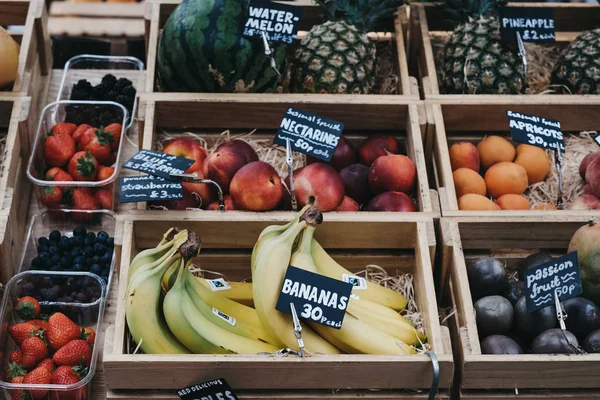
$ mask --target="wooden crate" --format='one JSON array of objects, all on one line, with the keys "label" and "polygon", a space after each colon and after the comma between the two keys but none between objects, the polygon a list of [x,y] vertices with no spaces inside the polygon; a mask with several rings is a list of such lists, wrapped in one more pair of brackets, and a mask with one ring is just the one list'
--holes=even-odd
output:
[{"label": "wooden crate", "polygon": [[26,226],[27,214],[30,202],[31,184],[25,174],[28,156],[25,144],[28,134],[29,119],[33,117],[30,112],[31,99],[27,97],[0,96],[0,134],[5,135],[6,139],[4,150],[0,155],[2,164],[0,171],[0,216],[4,216],[5,222],[0,223],[0,281],[4,283],[8,281],[17,269]]},{"label": "wooden crate", "polygon": [[[406,9],[400,8],[399,15],[394,22],[395,32],[389,32],[384,35],[374,33],[370,34],[373,40],[394,40],[396,45],[398,74],[399,78],[397,91],[398,95],[336,95],[338,109],[343,109],[349,104],[363,103],[363,107],[371,108],[376,113],[378,101],[387,101],[398,100],[398,96],[419,100],[419,94],[411,91],[404,39],[406,26],[403,22],[406,18]],[[157,92],[156,84],[157,72],[157,51],[160,35],[167,20],[181,0],[160,0],[146,3],[146,21],[147,67],[148,73],[146,83],[146,92]],[[299,38],[315,25],[322,22],[320,8],[311,0],[296,0],[291,3],[285,0],[285,3],[303,7],[303,14],[300,24]],[[293,94],[286,98],[288,103],[319,103],[323,95],[317,94]],[[241,93],[235,95],[252,102],[256,97],[252,94],[245,94]],[[270,98],[274,101],[278,101],[280,94],[263,94],[266,98]],[[173,96],[175,93],[165,94],[165,96]]]},{"label": "wooden crate", "polygon": [[[539,355],[535,354],[513,355],[482,355],[466,268],[466,260],[484,256],[496,257],[511,267],[523,258],[536,251],[543,250],[558,254],[565,254],[570,238],[577,229],[587,223],[590,217],[557,217],[549,216],[531,217],[499,220],[493,217],[463,218],[442,218],[442,279],[444,284],[440,293],[450,293],[456,312],[458,325],[454,343],[459,377],[457,384],[463,391],[482,389],[491,390],[577,389],[600,389],[600,354],[572,355]],[[587,398],[583,390],[578,398]],[[482,399],[487,398],[474,396],[465,398]]]},{"label": "wooden crate", "polygon": [[[462,95],[442,94],[436,71],[436,64],[431,41],[432,37],[452,31],[452,26],[445,21],[443,9],[439,3],[412,3],[410,12],[408,48],[410,71],[419,76],[422,92],[426,100],[448,99],[459,102],[473,95]],[[599,4],[575,3],[507,3],[511,7],[530,7],[553,8],[556,31],[556,46],[565,47],[581,33],[587,30],[598,28],[598,22],[600,18],[600,8]],[[499,97],[522,101],[535,103],[542,99],[553,99],[561,101],[565,101],[583,97],[600,97],[596,95],[576,96],[568,95],[540,94],[531,96],[515,95],[476,95],[477,101],[483,103]]]},{"label": "wooden crate", "polygon": [[[201,134],[209,143],[213,143],[224,130],[247,132],[257,128],[256,137],[273,137],[286,111],[292,102],[295,95],[280,95],[276,97],[261,95],[253,95],[252,101],[234,94],[221,95],[215,94],[200,96],[193,94],[177,94],[177,99],[165,99],[165,94],[141,94],[141,100],[139,132],[143,132],[139,148],[154,149],[157,135],[162,132],[173,133],[190,131]],[[425,128],[422,106],[416,101],[380,101],[376,113],[367,109],[360,102],[348,102],[345,108],[339,108],[337,96],[321,95],[318,102],[302,103],[296,105],[301,109],[343,122],[345,126],[343,134],[352,140],[358,141],[373,133],[388,133],[397,137],[404,145],[405,153],[411,158],[417,168],[417,183],[415,194],[417,209],[424,213],[436,213],[429,187],[422,144],[422,132]],[[387,214],[387,218],[392,218],[399,213],[375,213],[379,215]],[[139,203],[139,209],[146,209],[146,203]],[[364,211],[360,214],[375,215]]]},{"label": "wooden crate", "polygon": [[[459,210],[448,149],[454,142],[469,141],[476,144],[487,135],[494,134],[510,139],[506,110],[550,118],[560,121],[562,131],[565,136],[572,132],[600,130],[600,99],[584,98],[574,98],[569,101],[563,100],[558,96],[554,99],[542,99],[535,103],[530,103],[527,97],[497,97],[492,101],[480,103],[477,96],[472,96],[460,102],[448,100],[425,101],[432,121],[427,131],[426,146],[431,149],[427,154],[432,156],[432,160],[427,164],[433,166],[435,173],[435,184],[438,190],[442,215],[446,217],[475,217],[484,216],[511,217],[538,215],[566,216],[599,215],[598,211],[555,210],[543,211],[526,210],[522,211],[465,211]],[[570,105],[577,104],[577,112],[573,113]]]},{"label": "wooden crate", "polygon": [[592,391],[575,390],[567,391],[523,391],[519,390],[518,392],[512,391],[463,391],[460,395],[460,400],[538,400],[542,399],[565,400],[595,400],[600,399],[600,392]]},{"label": "wooden crate", "polygon": [[[323,390],[339,388],[350,389],[429,389],[432,382],[432,367],[428,355],[397,356],[375,355],[353,355],[315,356],[301,360],[295,357],[279,357],[252,355],[132,355],[125,353],[126,330],[125,303],[129,263],[140,249],[155,246],[157,240],[171,225],[192,230],[201,234],[204,251],[198,262],[210,262],[211,270],[223,273],[232,280],[250,277],[249,264],[250,254],[259,233],[268,225],[289,220],[289,214],[281,213],[262,214],[260,219],[248,220],[242,214],[226,213],[221,215],[168,211],[158,214],[149,212],[136,216],[130,214],[123,217],[123,241],[115,331],[112,344],[105,344],[104,370],[107,386],[112,390],[135,389],[174,390],[219,376],[225,378],[235,390]],[[403,222],[366,222],[362,218],[341,218],[334,214],[325,216],[325,222],[317,229],[317,237],[325,248],[340,262],[353,271],[361,270],[369,263],[375,263],[393,273],[397,270],[413,273],[417,304],[424,317],[426,331],[433,350],[440,361],[441,376],[439,387],[445,389],[451,386],[453,375],[453,361],[447,331],[440,326],[433,282],[427,224],[429,219],[420,215],[405,216]]]}]

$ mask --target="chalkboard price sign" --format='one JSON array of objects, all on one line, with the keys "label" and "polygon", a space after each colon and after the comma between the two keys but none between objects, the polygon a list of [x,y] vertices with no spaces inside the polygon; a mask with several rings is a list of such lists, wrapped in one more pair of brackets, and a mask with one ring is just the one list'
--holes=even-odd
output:
[{"label": "chalkboard price sign", "polygon": [[553,15],[553,11],[551,8],[519,7],[504,7],[500,9],[500,27],[501,39],[506,42],[517,42],[516,36],[518,32],[524,42],[555,42],[555,27]]},{"label": "chalkboard price sign", "polygon": [[145,176],[123,177],[119,178],[119,195],[121,203],[163,200],[177,200],[183,198],[183,188],[181,182],[176,182],[158,177],[143,175]]},{"label": "chalkboard price sign", "polygon": [[552,149],[556,150],[559,145],[562,153],[565,153],[565,148],[563,138],[559,121],[531,115],[509,111],[507,113],[509,123],[509,127],[512,138],[515,142],[527,144],[547,149]]},{"label": "chalkboard price sign", "polygon": [[182,179],[172,177],[171,174],[183,174],[196,161],[183,157],[175,156],[145,149],[140,151],[136,154],[122,166],[125,168],[172,180],[179,181]]},{"label": "chalkboard price sign", "polygon": [[248,17],[245,22],[244,27],[243,36],[248,38],[259,37],[264,33],[268,41],[291,44],[296,37],[303,8],[264,0],[250,0]]},{"label": "chalkboard price sign", "polygon": [[220,378],[184,388],[177,391],[178,396],[183,400],[237,400],[238,398],[224,378]]}]

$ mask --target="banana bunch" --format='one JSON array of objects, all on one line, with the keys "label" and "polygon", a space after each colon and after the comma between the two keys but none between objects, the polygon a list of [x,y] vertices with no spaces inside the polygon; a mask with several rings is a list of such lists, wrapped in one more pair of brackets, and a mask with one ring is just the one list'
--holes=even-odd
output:
[{"label": "banana bunch", "polygon": [[[292,319],[289,315],[276,310],[275,306],[287,268],[291,265],[295,267],[341,280],[344,274],[353,275],[333,260],[314,239],[315,228],[322,220],[322,214],[313,207],[307,206],[287,225],[267,228],[262,232],[253,250],[251,263],[253,299],[259,318],[267,332],[278,338],[278,345],[297,349],[297,341],[292,328]],[[302,335],[307,352],[322,354],[352,353],[404,355],[417,353],[414,346],[425,341],[426,337],[397,312],[406,307],[407,300],[397,292],[369,282],[366,289],[361,291],[361,296],[353,295],[348,304],[342,328],[336,329],[312,322],[308,326],[303,326]]]}]

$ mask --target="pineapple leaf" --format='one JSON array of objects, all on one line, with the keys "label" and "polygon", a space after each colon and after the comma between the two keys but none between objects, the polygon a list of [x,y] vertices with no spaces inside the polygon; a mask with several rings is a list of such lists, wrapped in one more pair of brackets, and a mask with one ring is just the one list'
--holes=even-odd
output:
[{"label": "pineapple leaf", "polygon": [[497,16],[498,9],[506,4],[507,0],[445,0],[444,8],[446,20],[450,23],[455,26],[465,22],[471,18],[476,19],[480,17],[493,17]]},{"label": "pineapple leaf", "polygon": [[328,19],[334,21],[343,21],[354,26],[363,31],[371,31],[381,27],[383,23],[389,22],[389,17],[392,17],[400,6],[404,4],[404,0],[316,0],[317,3],[325,9],[328,15]]}]

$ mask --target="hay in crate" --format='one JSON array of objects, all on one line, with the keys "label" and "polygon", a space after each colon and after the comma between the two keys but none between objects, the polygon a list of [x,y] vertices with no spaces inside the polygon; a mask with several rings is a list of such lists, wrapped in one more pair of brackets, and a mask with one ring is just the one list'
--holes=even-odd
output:
[{"label": "hay in crate", "polygon": [[3,162],[4,164],[5,155],[5,153],[4,155],[7,138],[7,136],[6,132],[4,132],[0,131],[0,177],[4,175]]}]

